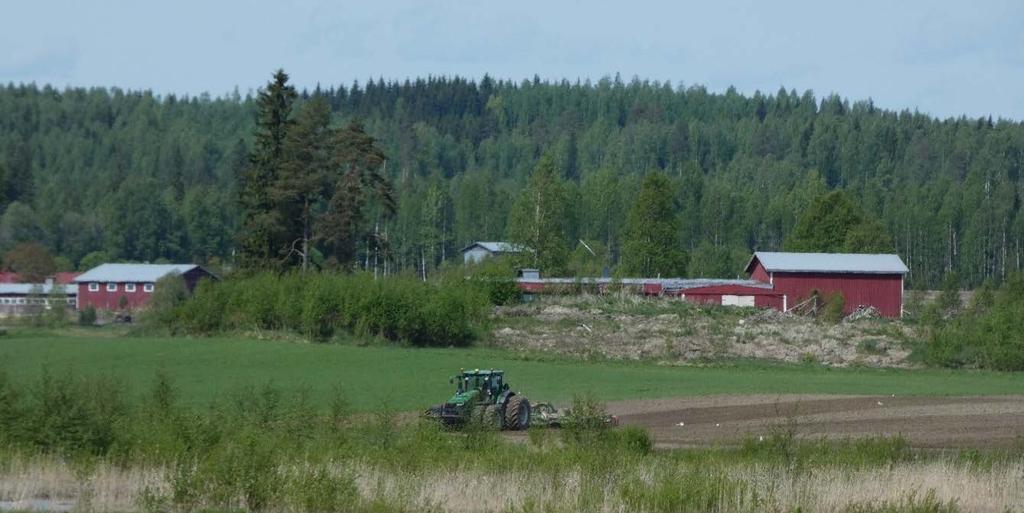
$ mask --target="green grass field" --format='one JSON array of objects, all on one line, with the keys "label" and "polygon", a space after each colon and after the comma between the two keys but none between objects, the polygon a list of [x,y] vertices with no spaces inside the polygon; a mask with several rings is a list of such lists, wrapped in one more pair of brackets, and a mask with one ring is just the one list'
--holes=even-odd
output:
[{"label": "green grass field", "polygon": [[492,349],[421,349],[377,346],[323,345],[281,341],[264,341],[235,337],[187,339],[183,338],[123,336],[106,331],[55,333],[15,329],[0,340],[0,367],[12,380],[34,380],[46,367],[51,373],[105,374],[124,380],[139,394],[145,393],[158,370],[170,374],[185,401],[196,405],[228,396],[242,389],[267,383],[286,389],[310,388],[314,400],[324,403],[330,390],[339,385],[355,409],[364,411],[387,407],[399,410],[416,410],[447,397],[452,392],[446,378],[460,368],[489,367],[506,369],[510,383],[534,400],[568,401],[576,393],[590,393],[604,401],[686,395],[792,393],[842,394],[958,395],[1024,394],[1024,377],[1020,374],[969,371],[923,370],[828,369],[817,366],[773,365],[743,362],[702,367],[669,367],[648,363],[580,362],[552,357],[530,357]]}]

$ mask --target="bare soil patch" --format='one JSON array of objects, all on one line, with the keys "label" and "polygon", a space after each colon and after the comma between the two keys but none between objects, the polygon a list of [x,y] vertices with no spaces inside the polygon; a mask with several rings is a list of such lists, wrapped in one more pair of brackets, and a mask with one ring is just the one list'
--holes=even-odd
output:
[{"label": "bare soil patch", "polygon": [[769,436],[778,429],[792,429],[797,436],[805,438],[834,438],[903,435],[912,446],[928,448],[1006,448],[1024,443],[1024,396],[944,397],[852,396],[790,395],[752,395],[748,396],[714,396],[614,402],[608,405],[609,412],[619,416],[621,424],[642,426],[650,430],[659,446],[674,447],[737,443],[747,437]]}]

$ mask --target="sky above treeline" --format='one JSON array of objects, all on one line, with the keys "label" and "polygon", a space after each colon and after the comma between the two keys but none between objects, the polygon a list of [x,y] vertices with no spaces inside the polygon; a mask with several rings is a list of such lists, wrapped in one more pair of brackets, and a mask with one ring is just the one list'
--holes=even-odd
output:
[{"label": "sky above treeline", "polygon": [[506,79],[595,80],[609,76],[667,81],[675,85],[703,85],[718,93],[732,86],[744,94],[775,93],[781,86],[801,92],[810,89],[819,97],[834,92],[852,100],[872,99],[877,106],[892,109],[915,109],[941,118],[964,115],[1024,120],[1024,1],[958,1],[941,0],[829,2],[812,1],[620,2],[582,1],[331,1],[234,0],[157,2],[144,0],[5,2],[0,33],[0,80],[4,82],[148,89],[160,94],[225,95],[237,89],[243,94],[262,86],[276,68],[284,68],[301,88],[364,82],[369,78],[401,79],[431,76],[493,77]]}]

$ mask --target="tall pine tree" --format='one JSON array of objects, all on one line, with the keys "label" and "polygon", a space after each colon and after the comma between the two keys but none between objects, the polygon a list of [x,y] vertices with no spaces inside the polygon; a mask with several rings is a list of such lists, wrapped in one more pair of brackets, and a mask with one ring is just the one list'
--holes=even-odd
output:
[{"label": "tall pine tree", "polygon": [[[386,156],[379,147],[375,138],[367,134],[360,123],[354,121],[334,135],[334,147],[332,151],[332,164],[340,174],[333,184],[325,214],[320,219],[320,227],[323,240],[331,255],[331,259],[336,265],[349,266],[355,262],[359,243],[369,232],[366,222],[371,200],[375,200],[382,216],[389,217],[397,210],[391,184],[384,172]],[[375,251],[380,249],[380,239],[374,238]]]},{"label": "tall pine tree", "polygon": [[314,96],[310,101],[303,105],[285,139],[284,156],[279,175],[270,188],[270,197],[276,203],[275,222],[284,232],[286,245],[281,258],[285,265],[299,264],[304,272],[309,268],[314,232],[315,208],[326,192],[333,166],[331,153],[333,149],[335,133],[330,127],[330,106],[322,96]]}]

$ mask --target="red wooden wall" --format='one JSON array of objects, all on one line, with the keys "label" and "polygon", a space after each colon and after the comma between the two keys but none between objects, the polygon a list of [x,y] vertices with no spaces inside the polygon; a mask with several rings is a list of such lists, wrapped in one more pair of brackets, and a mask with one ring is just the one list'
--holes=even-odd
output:
[{"label": "red wooden wall", "polygon": [[[107,292],[107,282],[100,282],[98,291],[88,291],[89,283],[77,283],[78,294],[77,299],[77,307],[80,311],[91,305],[98,310],[120,310],[120,298],[125,296],[127,303],[126,310],[134,310],[144,305],[152,295],[152,292],[145,292],[145,282],[135,282],[135,292],[126,292],[126,282],[116,282],[117,291]],[[196,268],[182,275],[188,290],[193,290],[200,279],[211,276],[210,274],[201,268]]]},{"label": "red wooden wall", "polygon": [[[825,298],[837,292],[842,294],[845,302],[844,313],[848,314],[862,305],[876,307],[884,317],[900,317],[902,310],[902,294],[903,290],[902,275],[896,274],[812,273],[790,273],[774,272],[773,276],[774,290],[787,296],[790,309],[810,296],[813,291],[818,290]],[[751,276],[767,276],[761,263],[756,261]]]},{"label": "red wooden wall", "polygon": [[783,294],[776,290],[772,289],[739,285],[720,285],[716,286],[701,287],[680,291],[687,301],[704,304],[722,304],[722,295],[754,296],[755,307],[762,308],[774,308],[782,311],[784,304]]}]

